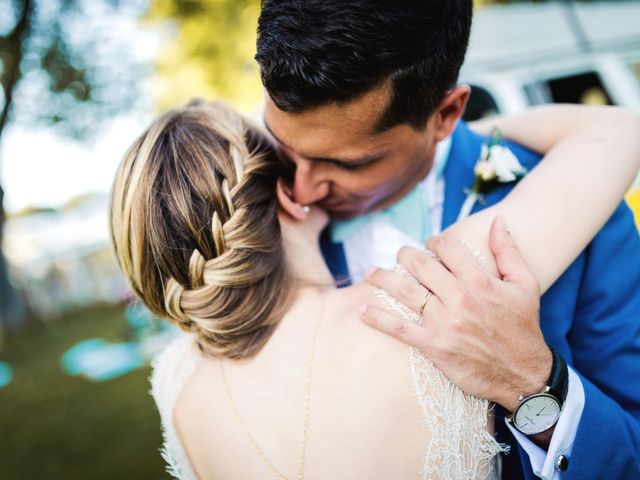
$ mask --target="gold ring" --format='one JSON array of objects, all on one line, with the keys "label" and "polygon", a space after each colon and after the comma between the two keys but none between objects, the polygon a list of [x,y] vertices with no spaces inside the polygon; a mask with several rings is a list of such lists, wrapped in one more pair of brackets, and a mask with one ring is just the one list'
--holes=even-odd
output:
[{"label": "gold ring", "polygon": [[424,310],[426,306],[427,302],[428,302],[432,295],[432,291],[428,291],[421,303],[419,308],[418,312],[420,316],[423,316]]}]

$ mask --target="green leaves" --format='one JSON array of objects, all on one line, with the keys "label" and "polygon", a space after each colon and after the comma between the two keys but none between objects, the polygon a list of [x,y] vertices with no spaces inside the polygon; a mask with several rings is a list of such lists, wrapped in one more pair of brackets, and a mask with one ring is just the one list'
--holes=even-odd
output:
[{"label": "green leaves", "polygon": [[13,0],[14,24],[0,40],[0,81],[2,88],[0,99],[3,114],[0,118],[0,134],[9,119],[27,125],[40,124],[55,126],[59,132],[77,139],[87,138],[99,132],[104,122],[120,112],[134,108],[138,104],[140,80],[144,73],[142,66],[128,47],[131,39],[117,34],[124,17],[134,18],[141,14],[141,2],[122,2],[115,0]]},{"label": "green leaves", "polygon": [[203,97],[209,100],[220,98],[226,99],[245,112],[253,112],[262,101],[262,88],[257,65],[254,61],[257,23],[260,10],[260,0],[152,0],[146,16],[147,21],[162,28],[169,34],[156,62],[158,81],[156,85],[158,105],[162,109],[183,104],[193,97]]}]

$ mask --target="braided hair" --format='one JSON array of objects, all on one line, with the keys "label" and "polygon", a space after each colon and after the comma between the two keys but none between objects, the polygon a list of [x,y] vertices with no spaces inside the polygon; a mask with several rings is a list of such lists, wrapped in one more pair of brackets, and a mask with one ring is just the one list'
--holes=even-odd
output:
[{"label": "braided hair", "polygon": [[119,166],[111,193],[110,216],[111,235],[119,265],[136,295],[155,313],[194,333],[202,350],[217,356],[244,358],[255,354],[266,341],[288,305],[289,277],[285,262],[277,213],[276,184],[280,165],[269,141],[239,114],[223,104],[196,102],[161,115],[130,147]]}]

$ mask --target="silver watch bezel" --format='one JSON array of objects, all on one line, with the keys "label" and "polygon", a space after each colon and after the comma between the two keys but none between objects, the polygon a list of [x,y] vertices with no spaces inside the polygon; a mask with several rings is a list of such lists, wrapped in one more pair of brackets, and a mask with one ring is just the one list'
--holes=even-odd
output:
[{"label": "silver watch bezel", "polygon": [[[561,414],[563,405],[561,403],[555,396],[543,391],[542,393],[535,394],[522,399],[508,420],[517,430],[525,435],[532,435],[541,433],[553,427],[557,422]],[[528,403],[532,400],[541,398],[547,398],[553,401],[557,406],[557,415],[550,424],[546,424],[538,429],[534,430],[527,429],[523,430],[522,426],[518,424],[516,420],[519,412]]]}]

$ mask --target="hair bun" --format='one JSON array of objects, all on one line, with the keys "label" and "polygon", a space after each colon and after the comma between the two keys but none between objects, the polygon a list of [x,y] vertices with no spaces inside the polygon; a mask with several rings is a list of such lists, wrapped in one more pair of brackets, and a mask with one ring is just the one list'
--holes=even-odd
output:
[{"label": "hair bun", "polygon": [[264,343],[283,312],[288,299],[288,277],[282,246],[275,191],[278,160],[267,139],[231,108],[219,103],[207,104],[199,102],[162,115],[129,149],[118,170],[111,198],[111,223],[112,237],[120,266],[135,292],[153,312],[166,317],[197,336],[201,347],[213,354],[238,358],[254,354]]}]

